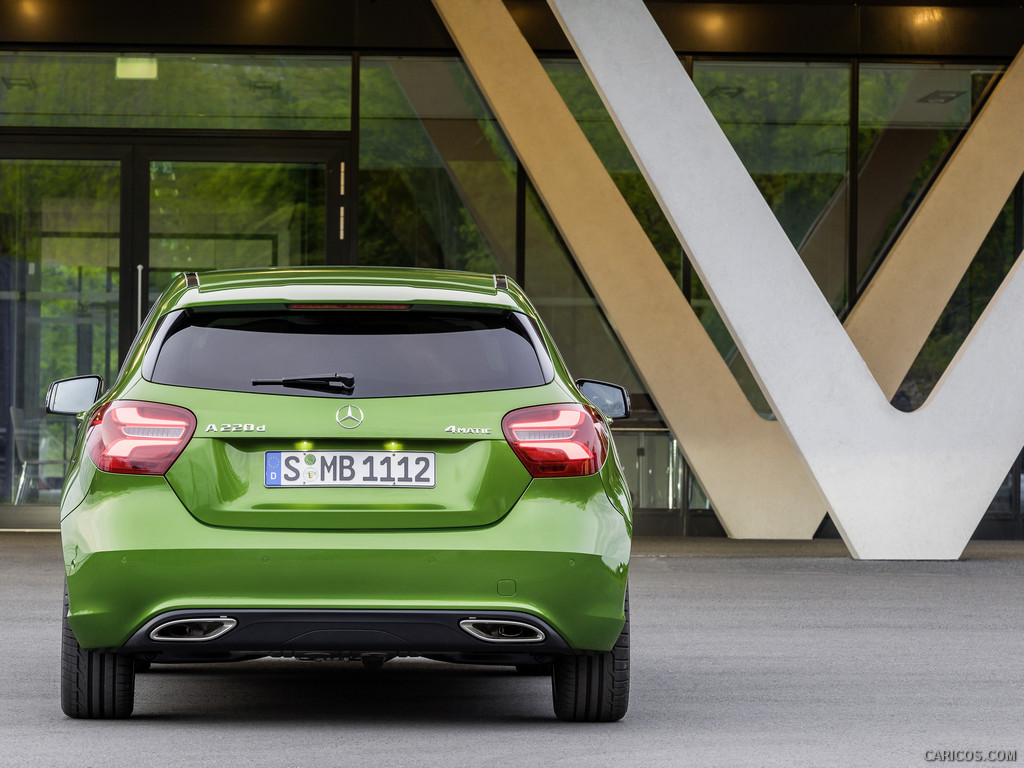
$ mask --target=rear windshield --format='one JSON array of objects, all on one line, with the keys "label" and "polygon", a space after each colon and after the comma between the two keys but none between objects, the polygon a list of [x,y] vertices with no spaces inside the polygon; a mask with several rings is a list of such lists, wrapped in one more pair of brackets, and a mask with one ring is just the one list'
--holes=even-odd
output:
[{"label": "rear windshield", "polygon": [[257,307],[205,307],[180,310],[163,317],[144,363],[144,377],[157,383],[206,389],[304,396],[369,397],[408,396],[474,392],[538,386],[552,381],[552,363],[532,321],[521,313],[500,309],[411,305],[408,309],[291,309],[284,305]]}]

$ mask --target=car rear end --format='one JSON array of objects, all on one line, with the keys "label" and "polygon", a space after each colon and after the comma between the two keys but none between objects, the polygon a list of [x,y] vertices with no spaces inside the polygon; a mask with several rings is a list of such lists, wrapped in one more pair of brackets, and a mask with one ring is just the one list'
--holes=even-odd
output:
[{"label": "car rear end", "polygon": [[612,451],[606,420],[574,387],[529,303],[514,285],[488,276],[396,270],[325,269],[271,273],[212,273],[181,277],[157,304],[115,384],[86,416],[86,433],[66,484],[62,526],[70,606],[68,622],[82,649],[159,662],[217,660],[269,655],[348,659],[419,655],[454,661],[538,665],[581,654],[610,652],[622,635],[631,525],[628,497]]}]

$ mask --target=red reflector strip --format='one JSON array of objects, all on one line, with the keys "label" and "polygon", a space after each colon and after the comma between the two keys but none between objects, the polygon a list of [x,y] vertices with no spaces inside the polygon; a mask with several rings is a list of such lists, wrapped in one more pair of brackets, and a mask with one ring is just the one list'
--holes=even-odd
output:
[{"label": "red reflector strip", "polygon": [[357,304],[349,303],[299,303],[286,305],[288,309],[297,310],[306,310],[310,309],[317,310],[407,310],[411,308],[411,305],[405,304],[365,304],[361,303]]}]

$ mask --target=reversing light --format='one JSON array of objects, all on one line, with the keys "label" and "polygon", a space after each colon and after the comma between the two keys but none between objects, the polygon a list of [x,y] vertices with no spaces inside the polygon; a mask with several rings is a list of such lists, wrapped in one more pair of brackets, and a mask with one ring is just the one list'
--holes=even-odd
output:
[{"label": "reversing light", "polygon": [[579,404],[564,404],[529,407],[510,412],[502,419],[502,429],[508,443],[533,477],[562,477],[591,475],[601,470],[608,451],[609,439],[605,422],[595,409]]},{"label": "reversing light", "polygon": [[86,439],[87,451],[97,467],[104,472],[156,475],[165,475],[194,434],[197,419],[191,412],[178,406],[136,401],[112,401],[98,410],[90,424]]}]

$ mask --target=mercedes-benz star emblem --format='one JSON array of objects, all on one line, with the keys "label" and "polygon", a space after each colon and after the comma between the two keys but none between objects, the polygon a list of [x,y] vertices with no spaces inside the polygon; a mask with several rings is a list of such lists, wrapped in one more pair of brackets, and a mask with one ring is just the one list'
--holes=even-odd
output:
[{"label": "mercedes-benz star emblem", "polygon": [[364,417],[363,411],[358,406],[352,405],[341,407],[337,412],[336,419],[340,426],[346,429],[353,429],[359,427],[363,421]]}]

